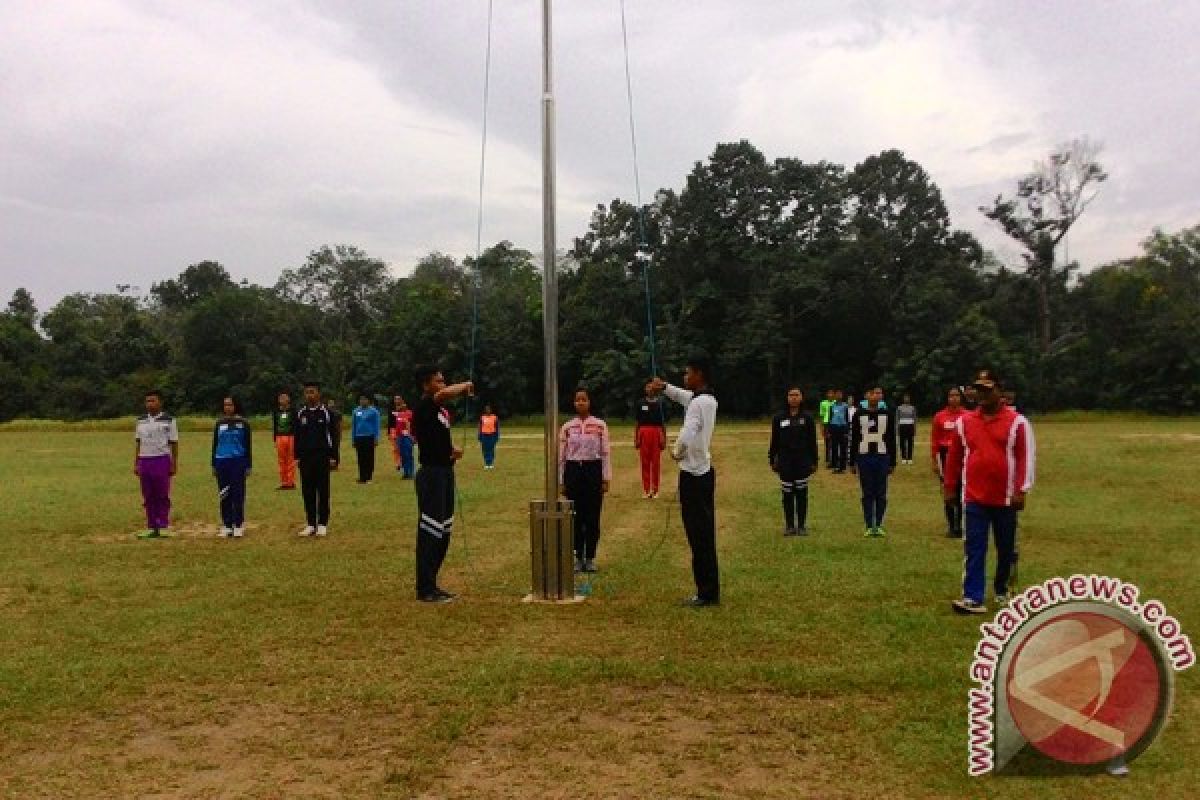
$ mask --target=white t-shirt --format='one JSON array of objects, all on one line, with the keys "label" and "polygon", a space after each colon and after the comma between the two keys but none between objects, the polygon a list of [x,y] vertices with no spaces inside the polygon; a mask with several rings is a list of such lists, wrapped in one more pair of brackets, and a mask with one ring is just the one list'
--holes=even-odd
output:
[{"label": "white t-shirt", "polygon": [[165,413],[161,412],[156,416],[144,415],[137,420],[135,432],[135,438],[139,443],[138,456],[143,457],[151,457],[169,455],[170,451],[169,442],[178,442],[179,438],[175,419]]}]

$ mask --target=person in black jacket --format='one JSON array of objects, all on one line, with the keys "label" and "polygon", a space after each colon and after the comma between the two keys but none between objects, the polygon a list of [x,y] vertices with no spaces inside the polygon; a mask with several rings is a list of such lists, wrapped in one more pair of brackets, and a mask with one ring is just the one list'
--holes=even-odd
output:
[{"label": "person in black jacket", "polygon": [[866,392],[866,407],[857,409],[852,422],[850,456],[852,473],[858,473],[862,494],[862,505],[866,529],[865,536],[876,538],[886,536],[883,521],[887,506],[888,477],[894,470],[897,460],[897,442],[895,416],[881,404],[882,388],[875,387]]},{"label": "person in black jacket", "polygon": [[420,466],[415,479],[418,518],[416,546],[416,594],[419,601],[429,603],[450,603],[456,596],[438,586],[438,575],[447,553],[453,529],[455,502],[455,482],[454,465],[463,455],[463,450],[453,444],[450,430],[452,413],[442,404],[463,394],[473,396],[475,385],[470,381],[447,385],[443,374],[438,366],[426,365],[417,368],[415,377],[422,394],[413,412],[412,428],[419,447]]},{"label": "person in black jacket", "polygon": [[785,524],[784,536],[807,535],[808,488],[809,478],[816,470],[818,462],[815,421],[810,413],[803,409],[803,394],[799,388],[793,387],[787,391],[787,408],[773,417],[768,457],[771,468],[780,476]]},{"label": "person in black jacket", "polygon": [[299,536],[326,536],[330,512],[330,471],[337,469],[339,463],[340,427],[340,415],[322,403],[320,385],[314,382],[306,382],[304,386],[304,405],[296,413],[294,422],[295,454],[299,464],[303,498],[307,525],[300,531]]}]

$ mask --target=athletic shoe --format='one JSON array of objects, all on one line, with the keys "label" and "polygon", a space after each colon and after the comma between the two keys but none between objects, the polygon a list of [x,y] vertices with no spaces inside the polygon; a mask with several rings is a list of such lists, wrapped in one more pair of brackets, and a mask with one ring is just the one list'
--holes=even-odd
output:
[{"label": "athletic shoe", "polygon": [[574,562],[574,573],[582,573],[584,570],[584,563],[582,559],[577,558]]},{"label": "athletic shoe", "polygon": [[308,525],[299,532],[298,536],[303,537],[308,537],[313,536],[316,532],[316,526]]},{"label": "athletic shoe", "polygon": [[324,537],[328,535],[327,526],[323,525],[318,525],[316,529],[315,535],[318,537]]},{"label": "athletic shoe", "polygon": [[1008,595],[1003,593],[995,595],[994,601],[997,607],[1001,608],[1005,607],[1009,605],[1009,599]]},{"label": "athletic shoe", "polygon": [[434,593],[436,595],[449,600],[454,600],[457,596],[457,594],[445,590],[440,587],[436,587]]},{"label": "athletic shoe", "polygon": [[650,495],[650,499],[656,499],[660,495],[659,494],[658,490],[653,490]]},{"label": "athletic shoe", "polygon": [[583,566],[583,572],[588,573],[594,573],[598,572],[594,559],[585,559]]},{"label": "athletic shoe", "polygon": [[244,538],[244,526],[235,526],[232,530],[232,538]]},{"label": "athletic shoe", "polygon": [[874,530],[874,535],[881,538],[886,536],[886,530],[881,526],[877,526]]},{"label": "athletic shoe", "polygon": [[137,534],[138,539],[150,539],[163,538],[160,529],[155,528],[146,530]]},{"label": "athletic shoe", "polygon": [[875,537],[874,528],[869,527],[865,529],[864,538],[870,538]]},{"label": "athletic shoe", "polygon": [[699,595],[695,595],[681,602],[684,607],[697,608],[719,605],[719,601],[700,597]]},{"label": "athletic shoe", "polygon": [[974,614],[979,615],[987,613],[987,608],[983,603],[975,601],[969,598],[964,597],[952,602],[952,607],[955,612],[961,614]]},{"label": "athletic shoe", "polygon": [[806,527],[802,526],[795,530],[795,535],[802,536],[808,536],[809,533]]},{"label": "athletic shoe", "polygon": [[233,528],[226,526],[221,526],[218,536],[221,538],[227,538],[231,537],[234,533]]},{"label": "athletic shoe", "polygon": [[452,598],[435,593],[433,593],[418,595],[417,600],[425,603],[444,604],[452,602]]}]

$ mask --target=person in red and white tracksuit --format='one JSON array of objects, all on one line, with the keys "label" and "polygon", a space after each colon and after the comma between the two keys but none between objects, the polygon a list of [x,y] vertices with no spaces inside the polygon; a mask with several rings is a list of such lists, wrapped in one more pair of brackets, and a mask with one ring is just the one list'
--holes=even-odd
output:
[{"label": "person in red and white tracksuit", "polygon": [[[962,393],[958,387],[953,387],[948,390],[946,406],[935,414],[931,426],[931,446],[932,468],[940,488],[945,478],[945,463],[948,456],[952,440],[957,436],[957,421],[966,412],[962,407]],[[944,510],[948,526],[946,536],[953,538],[961,538],[963,534],[963,515],[961,489],[956,476],[957,489],[952,499],[944,499]]]},{"label": "person in red and white tracksuit", "polygon": [[956,436],[951,440],[943,478],[944,497],[949,501],[957,491],[957,476],[961,476],[965,515],[963,596],[952,603],[956,613],[987,613],[984,605],[988,532],[990,527],[996,539],[997,563],[993,586],[997,604],[1004,605],[1007,601],[1008,584],[1016,547],[1017,512],[1025,508],[1026,496],[1034,482],[1035,444],[1032,428],[1025,417],[1004,404],[998,382],[989,371],[980,371],[973,384],[979,405],[977,409],[961,416],[955,426]]}]

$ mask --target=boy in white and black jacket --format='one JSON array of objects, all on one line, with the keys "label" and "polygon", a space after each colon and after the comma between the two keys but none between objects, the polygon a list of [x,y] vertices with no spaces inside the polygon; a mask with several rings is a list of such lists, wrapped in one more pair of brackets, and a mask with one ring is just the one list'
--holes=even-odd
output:
[{"label": "boy in white and black jacket", "polygon": [[881,405],[882,389],[875,386],[866,393],[866,407],[857,409],[851,425],[850,471],[858,473],[862,494],[862,504],[867,537],[884,537],[883,521],[887,506],[888,477],[894,470],[897,460],[896,443],[896,427],[894,414]]}]

